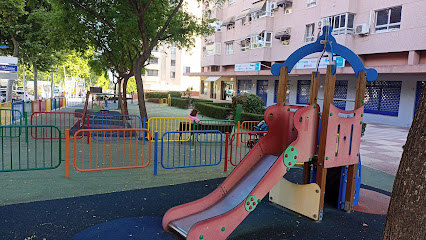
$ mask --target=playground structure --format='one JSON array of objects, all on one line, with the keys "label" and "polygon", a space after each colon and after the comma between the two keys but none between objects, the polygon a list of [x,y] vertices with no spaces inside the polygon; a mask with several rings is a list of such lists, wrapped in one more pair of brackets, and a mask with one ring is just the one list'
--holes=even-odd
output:
[{"label": "playground structure", "polygon": [[[251,150],[222,184],[213,192],[202,199],[171,208],[163,217],[163,230],[172,231],[187,239],[226,239],[248,214],[253,211],[269,191],[271,201],[314,220],[322,220],[328,169],[346,169],[346,185],[339,190],[345,189],[345,193],[339,193],[344,210],[349,211],[353,209],[355,197],[357,193],[355,189],[358,163],[362,124],[364,95],[367,81],[374,81],[378,75],[374,69],[366,69],[359,58],[347,48],[338,44],[332,35],[332,28],[326,25],[322,30],[322,34],[316,41],[297,50],[282,64],[274,64],[271,69],[273,75],[279,76],[278,102],[266,110],[264,118],[270,130]],[[289,73],[297,62],[304,57],[317,52],[322,53],[319,59],[327,52],[333,65],[327,66],[324,89],[324,98],[318,147],[317,138],[321,111],[317,102],[320,75],[317,71],[312,73],[309,107],[291,106],[284,102]],[[358,78],[354,111],[343,111],[333,106],[333,100],[336,77],[336,66],[333,62],[334,54],[340,55],[350,63]],[[303,185],[294,184],[282,178],[296,163],[304,163]]]}]

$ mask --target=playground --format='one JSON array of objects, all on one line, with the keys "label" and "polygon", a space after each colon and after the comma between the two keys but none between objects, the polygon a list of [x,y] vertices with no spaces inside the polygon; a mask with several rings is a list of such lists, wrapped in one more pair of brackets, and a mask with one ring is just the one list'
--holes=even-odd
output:
[{"label": "playground", "polygon": [[[137,117],[138,105],[129,103],[129,115],[122,115],[111,100],[99,100],[100,94],[86,95],[86,100],[60,100],[58,106],[50,101],[34,102],[30,111],[23,102],[20,112],[12,107],[2,112],[1,142],[2,140],[0,183],[2,191],[0,198],[0,215],[4,222],[0,235],[5,239],[122,239],[126,237],[136,239],[173,239],[177,236],[188,239],[376,239],[381,237],[391,189],[391,183],[380,183],[384,179],[393,181],[392,176],[374,169],[362,167],[362,154],[372,154],[362,147],[361,131],[363,112],[363,101],[366,81],[375,81],[378,73],[373,69],[366,69],[356,55],[348,49],[336,43],[329,28],[323,28],[324,33],[317,41],[298,50],[283,64],[272,65],[271,73],[280,77],[278,102],[266,110],[264,119],[270,131],[258,128],[258,122],[244,122],[213,119],[201,116],[201,123],[191,122],[187,117],[189,110],[170,108],[167,100],[161,104],[147,103],[148,120]],[[289,105],[284,100],[289,72],[297,61],[311,53],[323,51],[339,54],[351,64],[358,79],[354,111],[343,111],[332,105],[336,72],[335,65],[327,67],[323,109],[316,103],[320,73],[312,73],[310,101],[308,106]]]}]

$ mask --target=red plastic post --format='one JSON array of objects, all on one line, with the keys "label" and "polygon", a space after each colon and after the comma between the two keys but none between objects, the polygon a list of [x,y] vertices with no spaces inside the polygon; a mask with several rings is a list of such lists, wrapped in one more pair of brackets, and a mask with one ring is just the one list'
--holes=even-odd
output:
[{"label": "red plastic post", "polygon": [[227,171],[228,155],[229,138],[229,133],[227,132],[226,131],[225,147],[225,158],[224,169],[225,173]]}]

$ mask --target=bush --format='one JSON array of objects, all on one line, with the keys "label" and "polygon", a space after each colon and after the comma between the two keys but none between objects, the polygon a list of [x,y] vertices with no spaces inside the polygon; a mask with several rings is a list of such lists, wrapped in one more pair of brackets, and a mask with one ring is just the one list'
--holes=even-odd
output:
[{"label": "bush", "polygon": [[160,103],[160,98],[149,98],[145,101],[155,103]]},{"label": "bush", "polygon": [[175,91],[169,91],[167,94],[166,98],[167,98],[169,93],[171,97],[174,98],[181,98],[182,95],[181,92]]},{"label": "bush", "polygon": [[222,107],[228,108],[232,108],[232,103],[219,103],[211,102],[213,103],[209,103],[209,104]]},{"label": "bush", "polygon": [[146,98],[168,98],[169,93],[171,97],[180,98],[182,94],[180,93],[182,92],[174,91],[170,91],[168,92],[146,92],[145,95]]},{"label": "bush", "polygon": [[168,94],[164,92],[147,92],[146,91],[145,96],[147,99],[158,98],[167,98],[168,96]]},{"label": "bush", "polygon": [[171,106],[172,106],[184,109],[188,109],[188,108],[190,104],[190,99],[184,98],[171,98]]},{"label": "bush", "polygon": [[218,119],[227,119],[230,117],[232,110],[231,108],[228,108],[214,105],[209,103],[197,102],[195,104],[195,109],[196,109],[201,112],[201,114],[206,116]]},{"label": "bush", "polygon": [[243,112],[241,115],[241,122],[246,121],[260,121],[264,119],[264,115],[263,114],[259,114],[247,113]]},{"label": "bush", "polygon": [[243,107],[243,112],[248,113],[258,114],[262,114],[264,113],[263,100],[259,97],[257,95],[251,94],[244,94],[242,95],[237,95],[233,97],[232,102],[233,112],[234,118],[235,120],[235,116],[236,108],[237,104],[241,104]]},{"label": "bush", "polygon": [[212,100],[200,99],[194,98],[190,98],[191,102],[191,104],[195,104],[193,103],[197,102],[212,103],[214,102]]}]

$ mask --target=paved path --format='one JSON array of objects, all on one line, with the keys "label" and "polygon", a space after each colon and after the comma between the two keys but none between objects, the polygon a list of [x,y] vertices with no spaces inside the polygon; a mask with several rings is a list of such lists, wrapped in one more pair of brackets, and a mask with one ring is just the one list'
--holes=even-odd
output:
[{"label": "paved path", "polygon": [[361,145],[361,149],[362,165],[390,174],[396,175],[403,150],[402,146],[405,144],[409,129],[385,125],[383,125],[368,123],[365,134],[362,138]]}]

